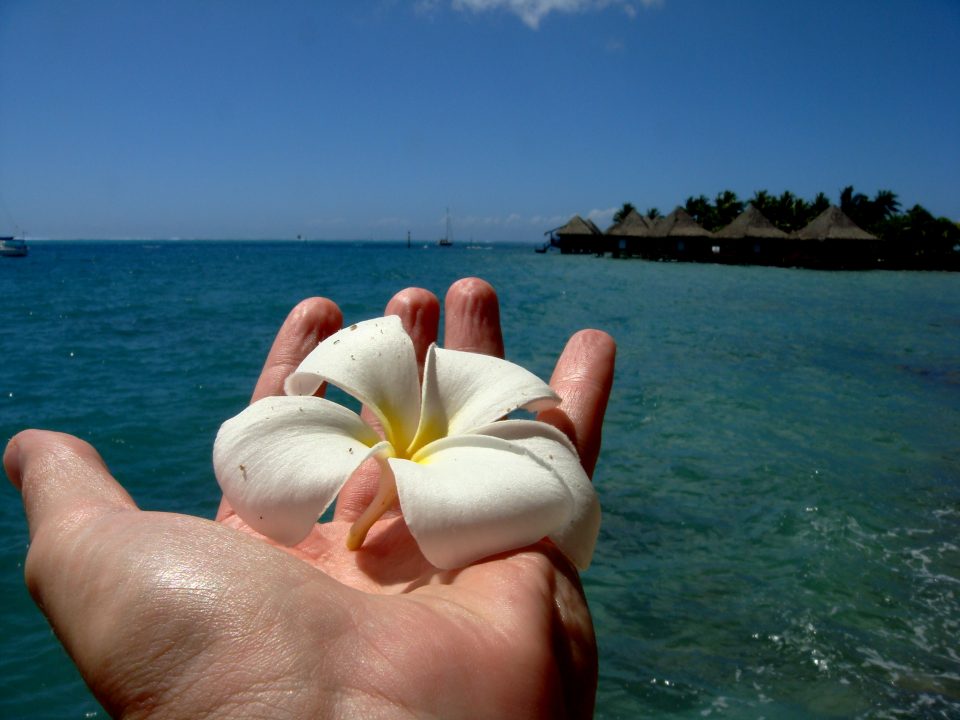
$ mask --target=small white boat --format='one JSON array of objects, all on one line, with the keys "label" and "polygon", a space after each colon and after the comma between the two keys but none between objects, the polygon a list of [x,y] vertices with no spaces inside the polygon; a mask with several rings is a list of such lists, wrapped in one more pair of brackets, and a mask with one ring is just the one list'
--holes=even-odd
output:
[{"label": "small white boat", "polygon": [[0,257],[24,257],[28,255],[28,247],[24,239],[19,239],[12,236],[0,237]]}]

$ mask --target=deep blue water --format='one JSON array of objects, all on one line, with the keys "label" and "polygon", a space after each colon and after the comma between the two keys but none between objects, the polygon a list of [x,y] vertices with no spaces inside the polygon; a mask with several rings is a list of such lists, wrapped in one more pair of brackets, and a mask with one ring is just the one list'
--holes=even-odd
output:
[{"label": "deep blue water", "polygon": [[[960,275],[933,273],[848,273],[672,264],[535,254],[529,248],[447,249],[329,244],[37,242],[26,260],[0,260],[4,320],[0,334],[0,437],[30,425],[74,433],[94,443],[142,507],[212,515],[218,499],[209,454],[218,425],[244,406],[276,328],[296,301],[313,294],[337,299],[348,323],[378,314],[393,291],[415,284],[440,294],[458,277],[476,274],[494,283],[500,294],[508,357],[546,378],[568,334],[588,325],[609,331],[619,342],[617,373],[596,480],[605,512],[600,545],[584,581],[596,624],[601,658],[597,718],[848,718],[960,718]],[[104,717],[22,586],[27,537],[18,496],[8,484],[0,493],[0,634],[0,717],[59,718]]]}]

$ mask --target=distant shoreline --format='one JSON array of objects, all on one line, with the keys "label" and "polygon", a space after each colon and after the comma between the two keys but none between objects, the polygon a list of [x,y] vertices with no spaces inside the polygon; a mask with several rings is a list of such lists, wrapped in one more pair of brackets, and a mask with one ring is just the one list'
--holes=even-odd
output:
[{"label": "distant shoreline", "polygon": [[426,240],[420,241],[412,240],[408,248],[406,238],[400,239],[376,240],[307,239],[299,240],[286,238],[278,239],[193,238],[32,238],[28,238],[28,243],[33,247],[113,245],[134,247],[161,246],[175,247],[200,244],[217,245],[233,245],[273,247],[308,246],[350,247],[407,250],[421,250],[439,248],[448,252],[452,250],[488,250],[513,248],[532,249],[536,244],[530,241],[498,240],[475,241],[468,243],[457,243],[448,247],[440,248],[435,241]]}]

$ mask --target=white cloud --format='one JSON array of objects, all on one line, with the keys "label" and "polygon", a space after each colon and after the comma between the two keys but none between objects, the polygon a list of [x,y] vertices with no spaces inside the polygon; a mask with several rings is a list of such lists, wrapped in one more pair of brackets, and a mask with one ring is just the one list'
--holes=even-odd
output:
[{"label": "white cloud", "polygon": [[461,218],[457,218],[457,227],[474,228],[514,226],[523,222],[523,217],[519,214],[514,212],[504,217],[497,215],[479,216],[469,215]]},{"label": "white cloud", "polygon": [[566,223],[572,215],[562,215],[557,214],[548,216],[538,215],[532,216],[529,220],[529,224],[535,226],[541,226],[547,229],[559,227]]},{"label": "white cloud", "polygon": [[[553,12],[568,13],[568,14],[602,10],[608,7],[620,7],[631,19],[637,15],[637,3],[647,8],[661,5],[664,0],[452,0],[452,7],[457,10],[469,10],[477,13],[502,9],[512,12],[531,28],[536,30],[544,17]],[[425,2],[430,4],[431,0],[420,0],[421,4]]]},{"label": "white cloud", "polygon": [[610,207],[612,208],[600,209],[593,209],[588,213],[587,217],[602,229],[604,229],[611,224],[613,216],[619,208],[617,207]]}]

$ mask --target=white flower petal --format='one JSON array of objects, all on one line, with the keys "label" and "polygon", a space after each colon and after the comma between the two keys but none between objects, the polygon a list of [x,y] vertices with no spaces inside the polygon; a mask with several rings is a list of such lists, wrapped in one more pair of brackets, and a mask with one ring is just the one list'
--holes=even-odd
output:
[{"label": "white flower petal", "polygon": [[382,423],[387,438],[398,449],[405,449],[413,438],[419,420],[420,402],[420,387],[414,347],[397,316],[389,316],[361,322],[343,329],[321,342],[286,381],[285,390],[288,395],[313,395],[324,381],[330,382],[356,398],[370,408]]},{"label": "white flower petal", "polygon": [[556,475],[520,447],[498,438],[486,436],[463,435],[439,440],[420,451],[411,461],[392,458],[388,461],[395,474],[400,503],[405,521],[427,560],[437,567],[445,569],[461,567],[490,555],[530,545],[568,521],[571,507],[570,493]]},{"label": "white flower petal", "polygon": [[489,355],[442,349],[432,345],[427,354],[424,371],[422,408],[415,446],[422,447],[432,441],[445,436],[462,434],[479,425],[494,421],[519,408],[540,411],[557,405],[560,399],[543,381],[519,365]]},{"label": "white flower petal", "polygon": [[221,426],[214,445],[213,460],[216,477],[227,500],[243,520],[257,531],[281,543],[292,545],[302,540],[333,500],[353,471],[368,457],[379,450],[380,437],[352,411],[321,398],[306,397],[269,397],[256,402]]},{"label": "white flower petal", "polygon": [[587,569],[591,561],[600,527],[601,513],[599,498],[592,483],[583,469],[574,446],[562,432],[547,423],[522,420],[508,420],[490,424],[472,431],[477,434],[499,437],[522,447],[553,469],[568,488],[573,499],[573,509],[569,521],[562,526],[551,530],[548,536],[568,558],[581,570]]}]

